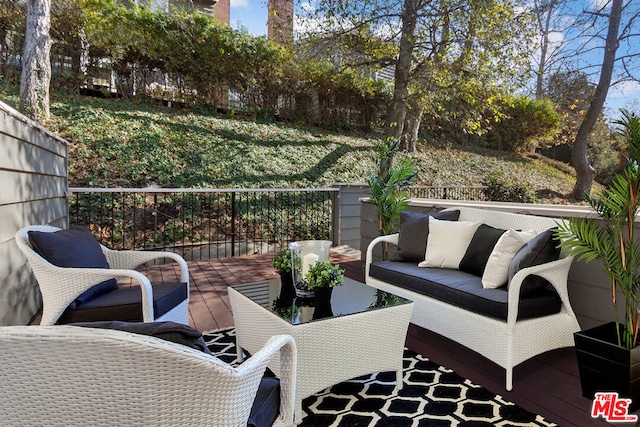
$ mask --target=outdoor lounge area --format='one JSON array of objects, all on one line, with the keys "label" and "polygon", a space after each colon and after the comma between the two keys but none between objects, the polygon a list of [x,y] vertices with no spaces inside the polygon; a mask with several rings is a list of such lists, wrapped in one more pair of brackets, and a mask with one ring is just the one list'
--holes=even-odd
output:
[{"label": "outdoor lounge area", "polygon": [[[559,348],[528,356],[514,367],[512,377],[498,364],[446,336],[425,329],[438,319],[420,316],[425,326],[403,320],[397,335],[406,346],[402,370],[394,372],[397,362],[376,362],[368,357],[368,353],[383,354],[392,352],[391,334],[383,331],[394,319],[343,316],[341,322],[348,325],[365,319],[365,323],[354,327],[353,336],[347,340],[343,329],[324,329],[326,335],[320,338],[320,328],[306,338],[298,336],[296,340],[303,349],[302,340],[319,340],[339,351],[342,346],[361,347],[366,344],[357,337],[369,334],[382,337],[374,350],[363,349],[355,353],[362,359],[345,371],[338,369],[347,365],[347,360],[332,361],[328,366],[324,347],[313,347],[311,352],[298,351],[298,395],[293,406],[296,423],[303,426],[357,425],[376,411],[379,404],[389,420],[405,419],[408,424],[419,421],[421,425],[452,425],[467,420],[495,423],[512,421],[525,425],[595,426],[608,424],[601,418],[595,419],[590,415],[592,401],[582,396],[576,356],[573,346]],[[152,283],[160,285],[185,282],[184,272],[188,267],[188,324],[203,333],[210,350],[226,363],[236,363],[239,321],[243,321],[243,329],[258,338],[258,344],[251,348],[244,340],[241,346],[252,354],[258,354],[269,336],[278,333],[264,328],[269,319],[263,316],[261,308],[241,311],[231,294],[255,292],[254,285],[279,285],[280,277],[272,265],[273,253],[196,260],[176,263],[147,264],[136,269]],[[370,262],[370,250],[365,254],[346,245],[331,248],[330,261],[345,270],[345,288],[348,282],[374,290],[365,284],[365,259]],[[466,207],[455,210],[466,215],[481,214],[485,219],[521,221],[526,216],[484,211]],[[124,289],[133,285],[139,276],[131,273],[117,284]],[[341,370],[337,377],[315,374],[332,369]],[[538,217],[541,230],[549,225],[549,219]],[[43,316],[41,312],[29,323],[39,325]],[[274,363],[269,365],[280,378],[283,374]],[[146,258],[151,259],[153,252],[141,252]],[[311,331],[322,322],[311,322]],[[317,378],[309,385],[304,384],[313,376]],[[541,328],[550,331],[554,325],[547,325]],[[438,237],[434,234],[429,238],[433,241]],[[190,387],[188,379],[183,386]],[[461,323],[469,321],[459,317]]]},{"label": "outdoor lounge area", "polygon": [[[575,351],[572,347],[550,351],[535,357],[515,367],[513,391],[505,391],[505,371],[476,353],[441,336],[410,324],[406,343],[407,347],[434,362],[447,368],[528,411],[541,415],[546,420],[561,426],[591,426],[608,425],[603,419],[593,419],[590,415],[591,401],[581,396],[580,386]],[[226,287],[232,285],[277,279],[277,274],[271,265],[272,254],[255,255],[214,259],[188,262],[191,279],[191,289],[189,309],[189,323],[201,331],[208,331],[232,327],[234,323]],[[345,277],[363,282],[363,265],[356,251],[343,247],[338,247],[331,251],[331,261],[340,265],[345,271]],[[141,270],[153,281],[175,281],[177,271],[171,264],[149,266]],[[319,426],[324,424],[301,424]]]},{"label": "outdoor lounge area", "polygon": [[521,427],[640,425],[640,1],[540,2],[320,2],[311,4],[282,0],[259,2],[269,18],[259,24],[256,0],[83,1],[3,0],[0,4],[0,149],[0,325],[0,427],[46,426],[383,427]]},{"label": "outdoor lounge area", "polygon": [[[559,349],[535,357],[516,367],[514,371],[514,386],[512,391],[505,391],[505,373],[503,369],[476,353],[439,335],[414,325],[410,325],[405,346],[435,363],[452,370],[459,375],[530,412],[540,415],[548,422],[563,426],[607,425],[604,421],[591,418],[589,411],[592,402],[581,396],[575,353],[572,348]],[[274,254],[259,254],[188,262],[190,278],[189,324],[202,332],[228,329],[235,325],[227,287],[249,283],[277,281],[279,276],[270,263]],[[345,246],[339,246],[332,249],[329,259],[344,269],[346,278],[359,282],[364,281],[363,264],[357,251]],[[139,269],[152,283],[170,283],[179,278],[180,270],[173,263],[146,266]],[[326,419],[315,417],[304,417],[301,426],[321,426]],[[214,335],[204,335],[207,340],[217,340]],[[304,408],[308,407],[311,397],[303,403]],[[31,324],[39,324],[39,316]],[[535,423],[526,425],[548,425]]]},{"label": "outdoor lounge area", "polygon": [[[399,335],[403,339],[408,326],[401,371],[396,362],[370,366],[387,366],[384,372],[371,372],[367,364],[344,363],[357,379],[342,372],[338,384],[328,380],[329,390],[316,389],[291,408],[301,426],[361,425],[365,416],[370,418],[365,424],[374,426],[382,415],[397,425],[454,425],[467,421],[490,425],[498,423],[533,426],[595,426],[608,424],[602,419],[591,417],[591,400],[582,396],[576,356],[574,347],[556,348],[516,362],[511,383],[505,368],[469,348],[403,319]],[[182,305],[188,300],[186,323],[204,333],[207,347],[225,362],[234,362],[237,354],[236,341],[240,315],[235,318],[229,286],[278,282],[279,277],[271,263],[276,248],[269,248],[269,240],[255,241],[251,249],[236,241],[214,242],[205,251],[197,249],[204,243],[194,240],[156,247],[131,239],[132,246],[118,249],[179,251],[185,249],[188,280],[181,276],[184,266],[180,263],[155,264],[142,267],[129,277],[139,278],[138,271],[151,282],[164,284],[189,283],[177,299],[181,318],[185,323]],[[13,156],[25,172],[14,172],[20,190],[6,197],[12,202],[2,206],[4,211],[2,255],[6,260],[2,303],[4,325],[39,324],[43,316],[49,324],[68,301],[56,308],[57,313],[32,316],[41,307],[43,294],[31,273],[33,267],[20,253],[14,237],[17,230],[30,225],[49,224],[63,229],[76,224],[95,226],[99,219],[90,219],[82,224],[70,208],[80,206],[79,198],[73,201],[67,183],[67,144],[49,134],[43,143],[39,139],[46,131],[36,130],[33,137],[34,143]],[[329,208],[324,223],[332,225],[329,235],[336,246],[331,250],[331,261],[339,264],[350,282],[365,288],[365,254],[367,246],[379,234],[370,220],[372,204],[364,202],[362,186],[355,184],[329,189],[320,204]],[[611,296],[606,279],[597,267],[574,262],[569,273],[569,297],[583,329],[607,321],[611,315],[607,299]],[[516,214],[554,218],[584,215],[577,207],[527,204],[418,199],[412,200],[408,210],[437,211],[463,206]],[[154,201],[152,208],[133,206],[131,223],[135,226],[146,223],[161,211],[155,201],[160,193],[157,189],[137,199]],[[347,339],[341,333],[324,330],[322,335],[334,350],[343,345],[351,351],[362,343]],[[303,352],[305,369],[327,362],[320,350]],[[38,396],[56,397],[44,387],[35,388],[22,382],[18,390],[28,397]],[[144,354],[145,345],[153,350],[157,345],[138,338],[133,346],[126,342],[123,350]],[[383,317],[373,317],[381,323],[371,322],[361,332],[368,335],[388,324]],[[106,227],[92,230],[92,234],[115,236],[117,227],[105,220]],[[182,199],[171,199],[165,205],[191,206],[195,191]],[[68,359],[82,362],[97,346],[92,344]],[[196,219],[210,218],[226,210],[217,208],[193,214]],[[35,166],[27,154],[40,144],[42,161]],[[108,377],[119,374],[119,367],[104,362],[102,373]],[[173,374],[181,377],[180,385],[191,390],[192,374]],[[258,355],[251,340],[244,337],[240,346],[254,355]],[[306,198],[292,203],[287,195],[284,200],[309,212]],[[33,126],[27,121],[16,121],[16,134]],[[168,377],[151,370],[146,378],[163,380]],[[41,184],[32,168],[42,168],[39,172],[50,185]],[[297,213],[289,223],[300,226],[303,216]],[[334,360],[325,369],[341,368],[340,359]],[[379,339],[376,346],[384,349],[387,339]],[[27,345],[13,350],[15,355],[26,351]],[[247,252],[259,255],[237,255],[240,247]],[[270,194],[267,205],[271,206],[277,198]],[[193,228],[207,229],[202,223],[194,223]],[[224,191],[231,199],[235,198],[236,192]],[[46,351],[39,360],[48,363]],[[232,217],[231,224],[239,223],[239,217]],[[223,199],[217,193],[206,197]],[[155,229],[146,233],[155,239]],[[237,229],[226,234],[235,238]],[[148,308],[147,319],[155,319]],[[396,343],[389,343],[389,348],[397,349]],[[15,140],[26,146],[22,137]],[[118,403],[126,409],[126,400]],[[183,410],[178,403],[173,410]],[[104,278],[111,274],[101,271]],[[144,356],[136,360],[143,364]],[[263,199],[254,195],[246,198]],[[205,390],[199,396],[208,396]]]}]

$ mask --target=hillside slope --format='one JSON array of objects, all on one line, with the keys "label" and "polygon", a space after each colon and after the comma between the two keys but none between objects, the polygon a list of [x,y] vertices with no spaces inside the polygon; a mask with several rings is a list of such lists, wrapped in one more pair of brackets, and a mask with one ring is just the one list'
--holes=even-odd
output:
[{"label": "hillside slope", "polygon": [[[368,171],[376,168],[376,135],[348,135],[311,128],[278,123],[260,123],[216,114],[210,111],[181,110],[120,100],[102,99],[56,94],[51,106],[53,118],[47,126],[70,142],[70,186],[97,187],[145,187],[153,183],[166,187],[321,187],[337,182],[358,183],[365,182]],[[418,184],[431,185],[479,185],[488,174],[502,170],[506,182],[522,184],[535,191],[540,202],[566,203],[562,196],[571,192],[574,180],[568,168],[557,169],[552,162],[538,156],[534,158],[499,151],[452,144],[446,147],[426,146],[412,157],[419,169]],[[0,90],[0,96],[15,104],[15,94]]]}]

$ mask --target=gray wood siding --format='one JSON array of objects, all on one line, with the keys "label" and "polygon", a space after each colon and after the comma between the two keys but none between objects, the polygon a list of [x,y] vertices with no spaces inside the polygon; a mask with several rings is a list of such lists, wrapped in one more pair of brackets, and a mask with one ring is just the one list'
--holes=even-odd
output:
[{"label": "gray wood siding", "polygon": [[339,183],[332,186],[340,189],[337,207],[337,219],[338,223],[334,224],[337,234],[334,239],[334,243],[338,245],[347,245],[355,249],[360,249],[360,244],[361,233],[360,226],[361,216],[360,212],[361,208],[361,198],[367,196],[366,190],[368,187],[364,184],[351,184]]},{"label": "gray wood siding", "polygon": [[38,287],[25,258],[16,246],[14,237],[17,230],[27,225],[38,224],[50,224],[66,228],[68,224],[68,209],[66,195],[68,187],[67,174],[68,143],[22,115],[4,103],[0,102],[0,150],[3,154],[0,158],[0,180],[2,187],[0,194],[0,292],[0,325],[10,325],[27,324],[41,306],[41,299]]},{"label": "gray wood siding", "polygon": [[[568,275],[568,287],[571,304],[582,328],[586,329],[615,319],[615,312],[612,305],[611,289],[609,281],[603,271],[599,259],[588,263],[575,260]],[[414,199],[408,209],[413,211],[426,212],[431,212],[454,206],[467,206],[552,217],[557,218],[582,217],[589,214],[589,208],[582,206],[548,205],[532,205],[512,203],[472,202]],[[374,205],[363,200],[361,212],[362,225],[361,230],[361,247],[363,263],[368,244],[378,235],[377,229],[369,224],[368,219],[375,216],[376,210]],[[618,293],[618,306],[620,310],[620,320],[624,319],[623,306],[623,296]],[[640,227],[636,221],[636,230]],[[636,235],[640,237],[640,229]]]}]

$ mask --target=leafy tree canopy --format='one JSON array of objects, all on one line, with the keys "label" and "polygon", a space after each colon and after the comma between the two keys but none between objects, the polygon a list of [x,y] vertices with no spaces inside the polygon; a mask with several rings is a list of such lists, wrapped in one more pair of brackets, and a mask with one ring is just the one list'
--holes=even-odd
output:
[{"label": "leafy tree canopy", "polygon": [[[382,0],[355,2],[348,0],[320,0],[301,15],[309,30],[305,35],[307,41],[312,41],[318,55],[330,53],[344,64],[373,68],[396,66],[395,85],[406,85],[400,100],[396,99],[404,110],[422,111],[427,110],[429,114],[445,115],[445,110],[436,101],[440,99],[463,98],[468,105],[497,110],[497,104],[490,101],[496,97],[496,89],[513,89],[521,86],[526,80],[528,59],[534,46],[531,42],[534,20],[526,2],[509,0],[455,1],[444,0],[436,1],[408,0],[401,2]],[[450,121],[460,121],[459,115],[471,110],[446,109],[452,112]],[[464,120],[470,122],[470,133],[480,128],[478,121],[468,115]],[[394,120],[402,115],[395,117],[390,113],[387,126],[397,126]],[[406,78],[400,78],[399,69],[403,67]],[[409,45],[409,49],[403,49],[403,43]]]}]

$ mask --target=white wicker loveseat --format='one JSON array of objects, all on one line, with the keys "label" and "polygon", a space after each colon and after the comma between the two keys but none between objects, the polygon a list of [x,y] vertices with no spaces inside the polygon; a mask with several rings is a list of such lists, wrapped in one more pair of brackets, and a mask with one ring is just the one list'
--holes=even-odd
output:
[{"label": "white wicker loveseat", "polygon": [[280,353],[280,413],[274,425],[292,425],[296,359],[296,348],[293,339],[287,335],[273,336],[260,351],[235,368],[210,355],[190,347],[153,337],[116,330],[86,328],[62,325],[58,326],[0,326],[0,425],[5,426],[206,426],[219,427],[246,426],[255,396],[266,366],[275,354]]},{"label": "white wicker loveseat", "polygon": [[[380,244],[386,242],[393,245],[398,245],[399,234],[376,237],[368,247],[366,254],[366,265],[365,280],[368,285],[415,301],[411,322],[455,341],[481,354],[506,370],[506,389],[511,390],[513,386],[513,367],[530,358],[549,350],[573,345],[573,333],[581,329],[569,302],[567,286],[567,277],[573,259],[562,252],[558,260],[521,269],[511,279],[508,286],[487,291],[503,292],[505,317],[498,318],[464,308],[404,287],[404,283],[392,284],[371,276],[374,249]],[[444,211],[460,210],[458,221],[477,221],[499,229],[530,230],[541,233],[555,226],[557,219],[464,207],[454,207]],[[556,292],[557,309],[554,313],[524,318],[519,317],[524,297],[520,295],[524,279],[532,275],[539,276],[547,280]],[[394,263],[391,261],[376,261],[373,266],[383,263]],[[435,274],[447,275],[447,270],[443,269]]]}]

